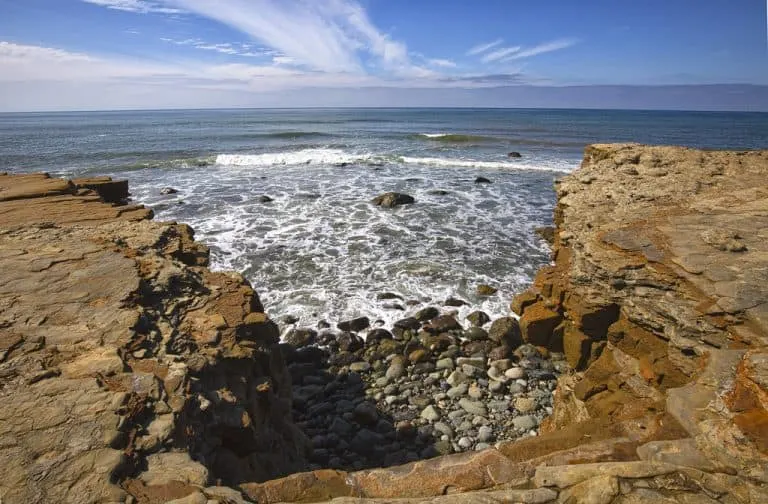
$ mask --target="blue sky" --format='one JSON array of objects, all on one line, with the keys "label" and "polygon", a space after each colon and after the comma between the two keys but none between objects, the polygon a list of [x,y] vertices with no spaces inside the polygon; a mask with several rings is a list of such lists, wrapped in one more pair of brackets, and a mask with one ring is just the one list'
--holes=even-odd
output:
[{"label": "blue sky", "polygon": [[[641,86],[731,84],[768,85],[768,44],[765,0],[535,0],[22,0],[0,0],[0,109],[133,108],[216,106],[285,106],[286,96],[300,97],[302,104],[324,105],[344,89],[364,103],[365,90],[371,90],[371,105],[385,105],[432,90],[430,103],[454,105],[457,96],[499,96],[498,89],[544,88],[566,100],[569,92],[578,106],[578,90],[586,86]],[[722,100],[720,87],[711,89],[713,106]],[[765,102],[765,88],[751,87],[749,91]]]}]

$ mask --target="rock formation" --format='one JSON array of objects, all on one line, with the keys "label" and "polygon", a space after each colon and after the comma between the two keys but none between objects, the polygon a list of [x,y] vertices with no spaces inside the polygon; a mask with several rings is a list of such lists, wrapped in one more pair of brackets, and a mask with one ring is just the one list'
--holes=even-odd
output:
[{"label": "rock formation", "polygon": [[564,352],[574,371],[559,378],[552,415],[544,422],[543,434],[477,451],[444,456],[395,467],[346,472],[328,469],[290,474],[305,468],[307,441],[290,420],[291,383],[277,341],[277,332],[251,287],[239,275],[207,271],[207,249],[195,242],[188,226],[151,222],[149,211],[137,206],[112,206],[76,184],[40,176],[0,176],[0,498],[4,502],[238,502],[433,503],[751,503],[768,501],[768,152],[720,152],[632,145],[588,146],[581,168],[558,183],[552,265],[540,271],[530,291],[517,295],[510,308],[520,315],[519,332],[499,323],[490,331],[505,341],[513,337],[548,352]]},{"label": "rock formation", "polygon": [[119,501],[160,502],[183,496],[214,483],[236,484],[246,481],[262,481],[303,468],[307,440],[290,421],[291,382],[278,348],[278,329],[266,316],[256,293],[240,275],[208,271],[208,248],[194,242],[189,226],[151,222],[151,212],[138,206],[113,207],[102,202],[99,196],[74,184],[42,175],[18,176],[0,176],[0,458],[0,499],[4,502],[115,502]]}]

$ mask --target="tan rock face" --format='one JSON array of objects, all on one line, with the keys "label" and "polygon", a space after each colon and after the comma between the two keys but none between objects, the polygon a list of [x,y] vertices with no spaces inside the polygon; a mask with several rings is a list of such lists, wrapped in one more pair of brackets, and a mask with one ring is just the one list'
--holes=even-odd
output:
[{"label": "tan rock face", "polygon": [[185,497],[214,479],[230,483],[264,480],[303,468],[306,438],[290,423],[290,379],[274,338],[259,339],[245,319],[263,309],[254,291],[240,275],[211,272],[199,266],[207,264],[208,249],[194,242],[190,227],[148,222],[151,212],[139,207],[111,206],[102,202],[97,194],[79,192],[69,182],[39,176],[0,176],[0,403],[0,500],[5,502],[114,502],[124,500],[129,492],[146,503]]},{"label": "tan rock face", "polygon": [[[523,338],[547,339],[527,321],[556,320],[549,310],[563,316],[564,322],[550,332],[549,346],[554,350],[561,344],[569,363],[581,373],[562,379],[549,429],[557,429],[575,418],[631,418],[666,408],[711,458],[751,477],[765,478],[766,435],[768,431],[764,353],[768,331],[768,287],[764,277],[768,267],[768,243],[764,239],[768,221],[768,152],[733,153],[631,145],[597,145],[587,148],[582,168],[557,184],[558,204],[555,214],[554,266],[541,270],[532,289],[511,304],[520,310]],[[747,355],[739,348],[754,348]]]}]

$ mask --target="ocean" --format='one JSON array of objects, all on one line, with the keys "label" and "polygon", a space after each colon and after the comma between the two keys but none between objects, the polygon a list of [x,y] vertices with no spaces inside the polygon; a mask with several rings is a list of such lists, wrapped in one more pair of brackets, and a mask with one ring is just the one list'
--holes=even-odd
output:
[{"label": "ocean", "polygon": [[[253,283],[272,318],[297,317],[302,327],[363,316],[390,323],[419,308],[457,297],[469,304],[458,309],[461,317],[478,308],[493,316],[507,315],[510,298],[528,286],[538,268],[549,262],[549,246],[533,232],[536,227],[550,225],[555,201],[553,181],[578,167],[585,145],[598,142],[633,142],[713,148],[748,149],[768,147],[768,114],[520,109],[324,109],[260,110],[213,110],[0,114],[0,171],[19,172],[46,171],[55,176],[74,177],[104,175],[129,179],[132,198],[154,209],[157,219],[190,223],[201,241],[211,246],[213,268],[239,270]],[[392,209],[375,208],[369,200],[387,190],[412,194],[417,203]],[[484,283],[499,289],[493,296],[478,296],[476,287]],[[478,175],[491,180],[490,184],[474,183]],[[395,293],[397,299],[379,299],[383,293]],[[520,159],[507,157],[512,150],[521,153]],[[179,192],[163,195],[166,186]]]}]

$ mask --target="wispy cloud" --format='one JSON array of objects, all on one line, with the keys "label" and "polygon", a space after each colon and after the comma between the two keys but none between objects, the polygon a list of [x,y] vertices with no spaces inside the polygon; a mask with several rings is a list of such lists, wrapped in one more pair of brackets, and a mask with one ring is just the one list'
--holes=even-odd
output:
[{"label": "wispy cloud", "polygon": [[513,47],[507,47],[499,49],[489,53],[485,54],[481,59],[484,63],[487,63],[499,60],[509,55],[518,52],[523,48],[520,46],[515,46]]},{"label": "wispy cloud", "polygon": [[477,45],[473,47],[467,51],[466,55],[472,56],[473,55],[477,55],[489,50],[503,43],[503,39],[497,39],[497,40],[490,42]]},{"label": "wispy cloud", "polygon": [[454,61],[446,59],[430,59],[426,61],[430,65],[438,67],[449,68],[454,68],[458,66]]},{"label": "wispy cloud", "polygon": [[218,52],[222,54],[249,57],[271,57],[280,54],[270,49],[263,49],[256,51],[252,50],[253,45],[242,43],[209,43],[199,39],[175,39],[164,37],[160,37],[161,41],[173,44],[179,46],[187,46],[202,50]]},{"label": "wispy cloud", "polygon": [[378,68],[399,75],[409,75],[423,71],[411,62],[405,44],[392,38],[375,27],[362,7],[352,0],[326,0],[314,2],[307,2],[284,0],[221,0],[214,2],[207,0],[163,0],[165,5],[216,21],[242,32],[270,47],[297,63],[316,70],[331,72],[365,73],[367,67]]},{"label": "wispy cloud", "polygon": [[94,59],[85,54],[70,52],[54,48],[17,44],[5,41],[0,41],[0,61],[7,61],[23,63],[29,61],[46,60],[64,63],[85,62],[90,62]]},{"label": "wispy cloud", "polygon": [[578,43],[578,39],[561,39],[538,45],[527,49],[517,51],[511,55],[502,59],[501,61],[508,61],[530,57],[545,53],[551,52],[563,49],[568,48]]},{"label": "wispy cloud", "polygon": [[151,13],[172,14],[178,14],[182,12],[180,9],[163,6],[160,2],[149,0],[81,0],[87,3],[93,4],[109,8],[110,9],[143,14]]}]

